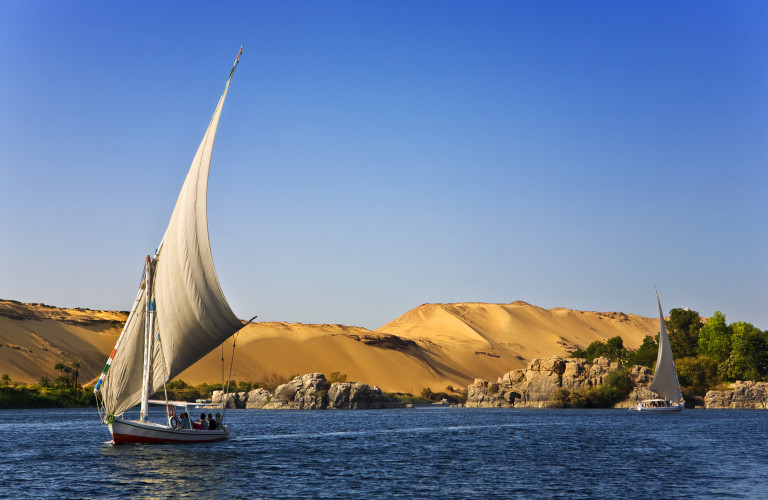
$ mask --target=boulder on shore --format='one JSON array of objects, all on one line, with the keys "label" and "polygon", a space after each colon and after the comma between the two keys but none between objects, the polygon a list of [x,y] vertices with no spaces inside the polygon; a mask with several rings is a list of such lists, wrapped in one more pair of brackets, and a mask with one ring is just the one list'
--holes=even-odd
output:
[{"label": "boulder on shore", "polygon": [[247,399],[245,407],[247,409],[261,409],[266,404],[270,401],[272,396],[270,392],[262,388],[258,388],[251,391],[247,393]]},{"label": "boulder on shore", "polygon": [[651,391],[649,387],[653,379],[653,373],[650,368],[643,366],[635,365],[629,370],[629,375],[633,385],[632,391],[625,400],[615,405],[616,408],[627,408],[636,406],[639,401],[656,398],[660,397]]},{"label": "boulder on shore", "polygon": [[214,391],[212,403],[223,403],[228,408],[269,409],[376,409],[405,407],[402,402],[389,400],[378,387],[358,382],[337,382],[329,385],[324,375],[320,373],[312,373],[297,377],[285,384],[278,386],[273,393],[261,388],[255,389],[247,393],[231,393],[225,394],[221,391]]},{"label": "boulder on shore", "polygon": [[[562,388],[574,391],[603,384],[608,374],[618,369],[619,364],[602,357],[596,359],[590,364],[584,358],[536,358],[524,369],[512,370],[493,382],[477,379],[468,388],[468,397],[465,406],[479,408],[507,407],[528,408],[543,408],[551,406],[552,397],[555,391]],[[616,406],[632,406],[633,398],[643,394],[650,382],[650,370],[644,367],[635,366],[630,371],[630,377],[636,386],[635,392],[625,401]]]},{"label": "boulder on shore", "polygon": [[324,409],[327,405],[327,399],[328,385],[325,376],[320,373],[310,373],[302,376],[298,376],[289,382],[281,385],[277,387],[271,400],[262,407],[264,409]]},{"label": "boulder on shore", "polygon": [[337,382],[333,384],[328,392],[328,402],[327,409],[376,409],[404,407],[403,403],[396,401],[391,401],[386,398],[380,388],[357,382]]},{"label": "boulder on shore", "polygon": [[229,393],[225,393],[221,390],[213,391],[211,402],[214,404],[223,404],[226,409],[243,409],[246,407],[246,403],[248,399],[248,393],[244,392]]},{"label": "boulder on shore", "polygon": [[711,390],[706,393],[704,401],[706,409],[768,409],[768,383],[764,382],[738,381],[733,383],[731,389],[722,391],[716,390]]}]

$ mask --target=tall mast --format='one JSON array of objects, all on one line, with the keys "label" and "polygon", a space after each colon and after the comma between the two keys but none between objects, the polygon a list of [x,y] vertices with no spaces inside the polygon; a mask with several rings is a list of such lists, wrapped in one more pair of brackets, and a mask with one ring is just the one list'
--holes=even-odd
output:
[{"label": "tall mast", "polygon": [[146,279],[145,283],[146,305],[145,328],[144,337],[144,355],[143,378],[141,408],[141,420],[146,420],[148,416],[148,404],[151,388],[151,379],[152,375],[151,370],[152,358],[154,319],[154,300],[152,291],[154,278],[154,263],[148,255],[145,261],[145,271]]}]

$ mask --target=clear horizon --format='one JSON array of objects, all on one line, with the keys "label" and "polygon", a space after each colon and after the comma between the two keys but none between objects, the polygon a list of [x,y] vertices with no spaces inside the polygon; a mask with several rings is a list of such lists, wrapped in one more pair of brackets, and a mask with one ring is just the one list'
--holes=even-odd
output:
[{"label": "clear horizon", "polygon": [[423,303],[524,301],[537,306],[657,316],[654,283],[664,308],[689,307],[707,318],[719,309],[728,319],[768,327],[768,3],[753,1],[620,4],[609,2],[423,2],[231,3],[221,6],[200,2],[105,5],[94,2],[0,2],[0,180],[0,274],[0,298],[65,307],[124,310],[132,306],[145,258],[160,242],[183,180],[241,44],[245,48],[223,111],[212,161],[208,198],[210,240],[221,287],[237,316],[268,321],[347,324],[375,329]]}]

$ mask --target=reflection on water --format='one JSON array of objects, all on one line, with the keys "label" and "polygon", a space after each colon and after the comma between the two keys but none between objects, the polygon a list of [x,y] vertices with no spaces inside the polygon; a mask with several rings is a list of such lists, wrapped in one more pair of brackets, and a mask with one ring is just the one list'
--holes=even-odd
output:
[{"label": "reflection on water", "polygon": [[514,410],[414,409],[367,411],[275,411],[243,410],[226,412],[234,437],[224,442],[178,445],[113,445],[95,410],[17,410],[0,412],[0,425],[8,436],[0,441],[0,496],[75,498],[178,497],[182,498],[297,497],[463,497],[486,496],[517,497],[633,497],[668,496],[671,490],[676,497],[761,497],[768,488],[768,453],[764,444],[768,434],[768,413],[757,411],[686,411],[679,414],[647,414],[615,410]]}]

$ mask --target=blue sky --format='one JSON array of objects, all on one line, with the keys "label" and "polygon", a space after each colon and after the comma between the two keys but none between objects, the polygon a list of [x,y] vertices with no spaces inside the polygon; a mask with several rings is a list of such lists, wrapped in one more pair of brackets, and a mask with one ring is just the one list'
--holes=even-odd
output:
[{"label": "blue sky", "polygon": [[209,224],[214,259],[224,292],[238,317],[305,323],[338,323],[377,328],[422,302],[527,302],[542,306],[655,315],[654,283],[666,309],[688,306],[707,316],[720,309],[730,321],[744,320],[768,329],[768,5],[764,2],[450,2],[127,2],[123,3],[7,1],[0,4],[0,297],[63,306],[126,310],[132,304],[145,256],[159,244],[186,171],[205,130],[240,44],[245,46],[220,122],[209,185]]}]

